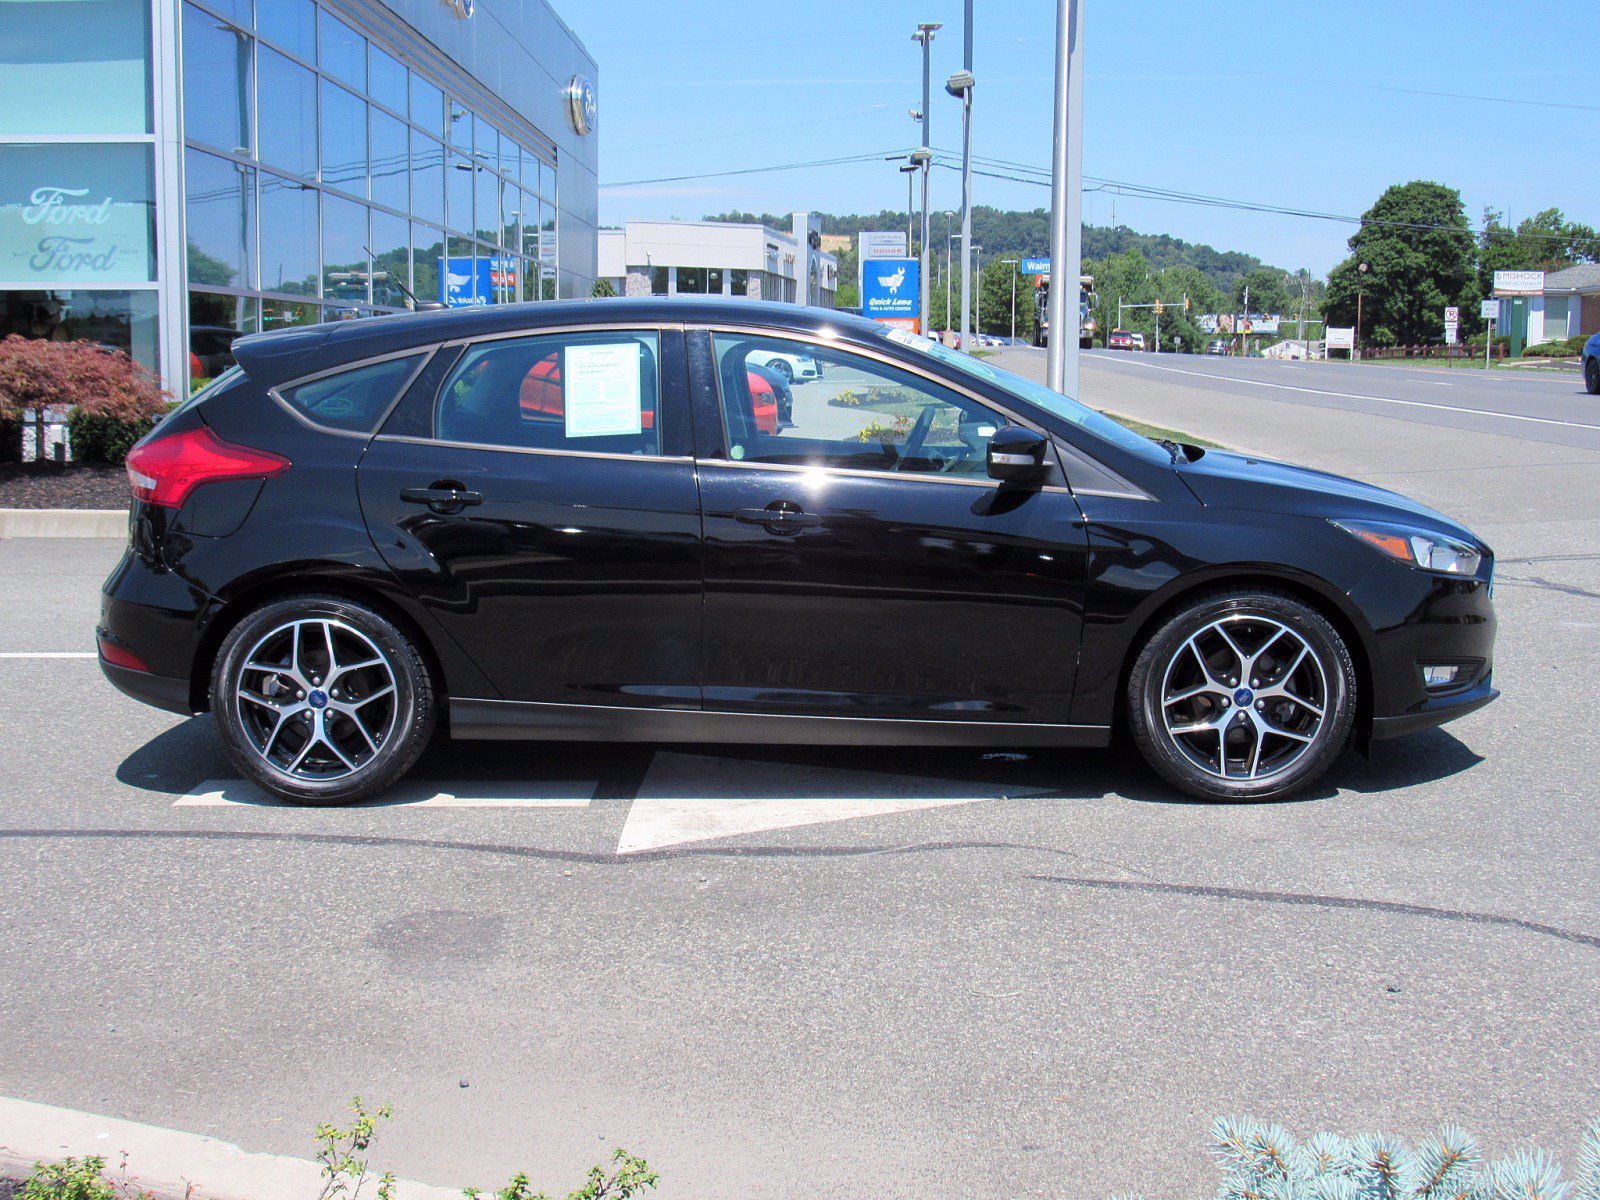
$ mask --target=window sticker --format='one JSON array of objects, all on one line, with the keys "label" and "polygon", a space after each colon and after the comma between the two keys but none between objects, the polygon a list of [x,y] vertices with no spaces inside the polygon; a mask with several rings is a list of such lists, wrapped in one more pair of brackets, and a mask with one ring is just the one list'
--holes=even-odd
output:
[{"label": "window sticker", "polygon": [[636,341],[617,344],[579,345],[566,347],[563,376],[565,392],[565,434],[570,438],[640,434],[643,430],[643,408],[641,388],[641,347]]}]

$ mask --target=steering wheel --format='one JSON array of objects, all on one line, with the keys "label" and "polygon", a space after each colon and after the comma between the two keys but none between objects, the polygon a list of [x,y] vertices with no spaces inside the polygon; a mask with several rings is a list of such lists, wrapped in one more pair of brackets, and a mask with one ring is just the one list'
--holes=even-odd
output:
[{"label": "steering wheel", "polygon": [[919,458],[924,444],[931,429],[935,414],[935,405],[929,404],[923,407],[907,435],[902,448],[901,461]]}]

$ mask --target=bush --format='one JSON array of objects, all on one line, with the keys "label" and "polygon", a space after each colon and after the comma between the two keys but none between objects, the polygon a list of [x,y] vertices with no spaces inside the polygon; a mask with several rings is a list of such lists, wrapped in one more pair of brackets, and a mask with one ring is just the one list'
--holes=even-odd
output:
[{"label": "bush", "polygon": [[69,436],[75,460],[119,466],[129,449],[165,410],[168,398],[153,375],[123,352],[84,342],[53,342],[26,338],[13,334],[0,341],[0,422],[20,420],[25,409],[74,408],[69,421]]},{"label": "bush", "polygon": [[1523,357],[1572,357],[1580,354],[1587,339],[1583,334],[1570,338],[1546,342],[1526,347],[1523,352]]}]

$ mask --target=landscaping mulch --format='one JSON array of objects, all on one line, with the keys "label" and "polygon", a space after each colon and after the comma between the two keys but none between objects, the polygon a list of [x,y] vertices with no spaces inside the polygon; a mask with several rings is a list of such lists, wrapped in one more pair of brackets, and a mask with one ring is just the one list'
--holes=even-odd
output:
[{"label": "landscaping mulch", "polygon": [[127,509],[131,497],[126,468],[48,463],[0,463],[0,508],[28,509]]}]

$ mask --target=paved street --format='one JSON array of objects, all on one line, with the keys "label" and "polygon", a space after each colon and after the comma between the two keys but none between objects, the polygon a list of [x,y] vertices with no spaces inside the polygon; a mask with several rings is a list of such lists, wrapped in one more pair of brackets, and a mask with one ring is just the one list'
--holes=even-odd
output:
[{"label": "paved street", "polygon": [[[1084,357],[1083,394],[1098,407],[1397,488],[1467,521],[1498,550],[1498,703],[1452,726],[1349,757],[1301,801],[1231,808],[1178,801],[1127,751],[1031,753],[470,745],[430,752],[404,801],[341,811],[267,805],[237,784],[208,717],[185,722],[119,698],[88,656],[99,583],[120,549],[105,542],[0,541],[0,913],[0,1093],[215,1135],[254,1149],[307,1154],[310,1127],[356,1093],[397,1105],[381,1165],[436,1184],[496,1186],[515,1168],[554,1190],[617,1144],[649,1158],[668,1198],[1186,1195],[1212,1186],[1202,1139],[1214,1114],[1247,1112],[1297,1127],[1424,1129],[1457,1120],[1498,1151],[1535,1141],[1570,1152],[1582,1118],[1600,1111],[1600,875],[1594,718],[1600,635],[1600,405],[1575,378],[1093,353]],[[993,361],[1042,377],[1043,353],[1016,349]]]}]

